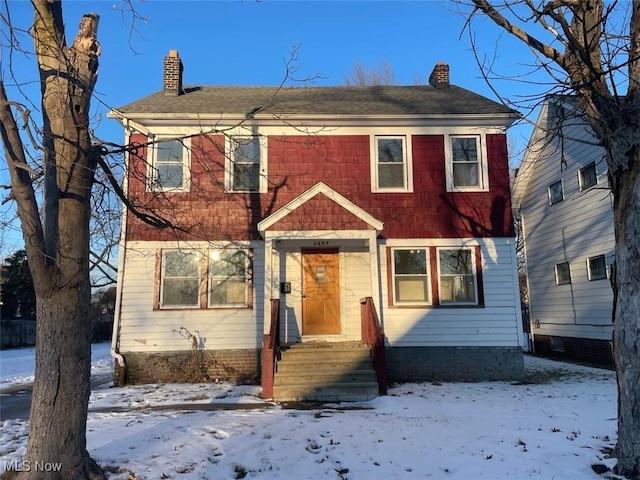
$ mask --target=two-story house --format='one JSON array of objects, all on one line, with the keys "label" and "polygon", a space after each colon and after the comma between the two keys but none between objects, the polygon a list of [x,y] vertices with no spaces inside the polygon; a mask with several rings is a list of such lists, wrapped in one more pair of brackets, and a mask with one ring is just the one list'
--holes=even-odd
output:
[{"label": "two-story house", "polygon": [[513,206],[522,219],[530,310],[530,326],[535,353],[612,365],[612,314],[613,296],[609,276],[614,257],[613,201],[608,185],[605,152],[589,128],[574,97],[550,95],[545,100],[513,186]]},{"label": "two-story house", "polygon": [[[267,377],[283,370],[265,353],[274,350],[275,361],[280,361],[285,346],[358,344],[374,330],[384,343],[376,364],[393,380],[444,379],[518,379],[523,377],[522,338],[505,132],[516,116],[510,109],[449,82],[449,66],[438,63],[427,86],[307,87],[182,86],[182,62],[174,50],[164,60],[164,89],[110,112],[125,128],[125,143],[135,146],[128,155],[127,193],[132,203],[173,222],[170,228],[154,228],[128,212],[123,223],[113,350],[125,382],[186,380],[183,364],[196,351],[212,360],[205,367],[210,377],[269,383]],[[310,354],[317,364],[334,354],[319,348]]]}]

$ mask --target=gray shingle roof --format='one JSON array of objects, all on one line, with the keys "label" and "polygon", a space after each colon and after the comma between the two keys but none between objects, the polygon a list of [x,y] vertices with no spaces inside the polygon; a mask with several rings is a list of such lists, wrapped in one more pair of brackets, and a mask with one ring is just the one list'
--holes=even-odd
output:
[{"label": "gray shingle roof", "polygon": [[277,87],[223,86],[194,86],[184,88],[185,93],[178,96],[166,95],[161,91],[116,109],[125,114],[235,114],[247,116],[264,107],[263,113],[273,114],[344,115],[457,115],[482,114],[497,115],[514,114],[512,109],[468,90],[455,86],[437,88],[432,86],[369,86],[361,87],[347,86],[325,87],[285,87],[278,91]]}]

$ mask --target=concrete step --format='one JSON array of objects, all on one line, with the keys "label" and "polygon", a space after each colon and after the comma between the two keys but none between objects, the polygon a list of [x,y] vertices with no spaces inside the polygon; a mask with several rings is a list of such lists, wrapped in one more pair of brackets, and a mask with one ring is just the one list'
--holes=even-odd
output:
[{"label": "concrete step", "polygon": [[370,353],[370,348],[361,342],[308,342],[281,346],[276,367],[274,382],[274,399],[281,401],[366,401],[378,396],[378,387]]},{"label": "concrete step", "polygon": [[365,401],[372,400],[378,396],[378,387],[377,383],[365,382],[367,383],[337,384],[328,384],[321,387],[314,387],[306,385],[284,385],[274,386],[274,398],[281,402],[292,401],[313,401],[336,402]]},{"label": "concrete step", "polygon": [[329,383],[376,382],[376,377],[375,372],[371,367],[368,369],[350,370],[323,370],[283,372],[279,370],[274,381],[274,385],[285,385],[289,384],[302,385],[322,386]]},{"label": "concrete step", "polygon": [[368,355],[366,358],[329,358],[303,359],[286,357],[278,361],[277,366],[277,371],[282,373],[287,372],[303,372],[307,373],[310,370],[329,370],[333,371],[356,370],[366,370],[371,368],[372,360]]}]

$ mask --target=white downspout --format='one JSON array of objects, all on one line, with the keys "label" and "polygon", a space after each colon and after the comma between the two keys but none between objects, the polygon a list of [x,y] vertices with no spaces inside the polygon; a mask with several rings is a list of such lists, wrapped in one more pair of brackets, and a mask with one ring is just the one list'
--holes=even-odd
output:
[{"label": "white downspout", "polygon": [[[118,365],[124,373],[126,366],[124,358],[117,350],[118,345],[122,298],[122,286],[125,268],[126,242],[127,208],[123,204],[122,211],[121,231],[118,246],[118,263],[117,284],[113,331],[110,352],[111,356],[116,359]],[[123,183],[123,192],[126,196],[128,188],[128,171],[129,153],[125,151],[124,155],[125,167],[125,175]],[[125,131],[125,145],[129,145],[130,135],[130,128],[128,119],[121,117]],[[118,383],[122,383],[121,379],[118,379]]]}]

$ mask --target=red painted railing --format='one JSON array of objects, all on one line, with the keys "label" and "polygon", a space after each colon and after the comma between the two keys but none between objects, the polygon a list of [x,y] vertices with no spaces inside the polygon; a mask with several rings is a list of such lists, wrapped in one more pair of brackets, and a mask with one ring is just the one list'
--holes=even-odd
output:
[{"label": "red painted railing", "polygon": [[262,388],[262,398],[273,398],[273,389],[277,349],[280,343],[279,326],[279,299],[271,299],[271,314],[269,334],[263,334],[261,378]]},{"label": "red painted railing", "polygon": [[379,395],[387,395],[387,383],[384,334],[380,324],[372,297],[365,297],[360,300],[361,306],[361,318],[362,340],[371,347],[373,356],[373,363],[379,387]]}]

